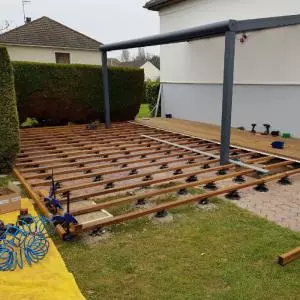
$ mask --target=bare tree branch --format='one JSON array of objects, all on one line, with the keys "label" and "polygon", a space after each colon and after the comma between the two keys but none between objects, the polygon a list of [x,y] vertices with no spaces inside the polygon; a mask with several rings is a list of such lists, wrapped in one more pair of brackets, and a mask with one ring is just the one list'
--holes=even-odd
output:
[{"label": "bare tree branch", "polygon": [[122,50],[121,59],[122,62],[126,62],[130,61],[130,53],[127,49],[123,49],[125,50]]},{"label": "bare tree branch", "polygon": [[1,34],[9,30],[9,29],[11,25],[11,23],[7,20],[5,20],[1,26],[0,24],[0,32]]}]

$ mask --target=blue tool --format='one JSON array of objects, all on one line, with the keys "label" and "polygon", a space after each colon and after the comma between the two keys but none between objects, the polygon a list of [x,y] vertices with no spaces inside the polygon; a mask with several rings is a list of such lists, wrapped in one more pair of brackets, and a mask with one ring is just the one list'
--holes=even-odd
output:
[{"label": "blue tool", "polygon": [[284,142],[280,141],[274,141],[272,144],[272,148],[279,149],[284,149]]},{"label": "blue tool", "polygon": [[67,211],[63,216],[59,215],[55,215],[52,219],[52,221],[55,226],[59,224],[63,226],[66,230],[66,232],[63,237],[64,240],[67,241],[71,240],[73,237],[73,236],[70,231],[70,224],[74,224],[74,225],[78,224],[78,222],[70,212],[70,192],[68,191],[66,192],[67,202]]},{"label": "blue tool", "polygon": [[59,183],[57,181],[56,184],[54,180],[53,169],[51,178],[52,180],[49,192],[49,196],[44,198],[44,201],[46,206],[51,213],[55,215],[56,213],[57,215],[58,210],[63,210],[63,208],[60,203],[60,202],[56,197],[56,192],[59,187]]}]

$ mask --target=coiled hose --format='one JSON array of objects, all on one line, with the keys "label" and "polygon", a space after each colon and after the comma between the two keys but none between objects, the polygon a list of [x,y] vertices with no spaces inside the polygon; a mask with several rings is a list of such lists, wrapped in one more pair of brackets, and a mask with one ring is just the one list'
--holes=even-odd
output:
[{"label": "coiled hose", "polygon": [[19,226],[7,225],[4,233],[0,237],[0,271],[13,271],[18,267],[23,270],[24,265],[24,261],[30,266],[34,263],[38,262],[44,258],[48,252],[49,248],[49,240],[48,242],[49,232],[54,232],[54,229],[50,220],[41,216],[32,218],[31,222],[25,222],[18,220]]}]

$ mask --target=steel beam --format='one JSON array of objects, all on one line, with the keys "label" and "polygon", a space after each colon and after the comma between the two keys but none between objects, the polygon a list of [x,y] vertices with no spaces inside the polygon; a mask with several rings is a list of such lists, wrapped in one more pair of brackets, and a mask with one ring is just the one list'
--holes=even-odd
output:
[{"label": "steel beam", "polygon": [[221,133],[221,165],[228,164],[229,162],[230,139],[231,135],[231,124],[232,102],[233,89],[234,69],[235,45],[235,32],[228,31],[225,35],[225,46],[223,84],[222,114]]},{"label": "steel beam", "polygon": [[298,25],[300,24],[300,16],[298,13],[298,15],[276,16],[278,17],[263,18],[244,20],[238,21],[231,26],[230,30],[232,31],[239,32],[252,31],[268,29],[284,27]]},{"label": "steel beam", "polygon": [[230,30],[230,27],[234,25],[236,21],[234,20],[228,20],[200,26],[185,29],[151,36],[147,37],[114,43],[99,46],[101,51],[106,51],[119,50],[133,48],[151,46],[168,44],[173,43],[183,42],[195,39],[208,38],[217,36],[224,35],[226,31]]},{"label": "steel beam", "polygon": [[105,124],[106,128],[110,128],[111,126],[110,108],[109,89],[108,73],[107,62],[107,53],[106,51],[102,51],[102,77],[104,94],[105,112]]}]

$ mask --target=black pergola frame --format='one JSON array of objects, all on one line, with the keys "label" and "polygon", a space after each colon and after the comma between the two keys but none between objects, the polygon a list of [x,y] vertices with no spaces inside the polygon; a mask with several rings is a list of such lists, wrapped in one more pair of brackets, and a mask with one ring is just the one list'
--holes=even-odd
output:
[{"label": "black pergola frame", "polygon": [[223,75],[222,119],[221,126],[221,144],[220,161],[221,165],[228,164],[229,160],[229,156],[231,132],[231,124],[232,102],[234,79],[235,47],[235,38],[237,33],[275,28],[296,25],[300,25],[300,15],[285,16],[266,18],[246,20],[239,21],[235,20],[231,20],[219,22],[172,32],[136,39],[114,43],[101,45],[100,50],[102,54],[102,73],[104,93],[105,109],[105,124],[106,128],[110,128],[111,124],[110,111],[109,88],[109,83],[107,63],[107,52],[116,50],[120,50],[132,48],[151,46],[170,44],[220,36],[225,36],[224,70]]}]

